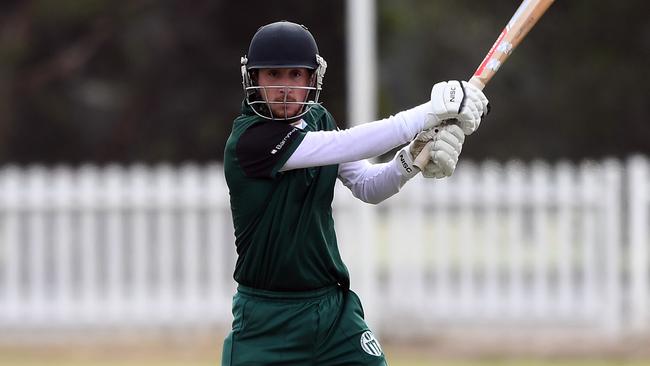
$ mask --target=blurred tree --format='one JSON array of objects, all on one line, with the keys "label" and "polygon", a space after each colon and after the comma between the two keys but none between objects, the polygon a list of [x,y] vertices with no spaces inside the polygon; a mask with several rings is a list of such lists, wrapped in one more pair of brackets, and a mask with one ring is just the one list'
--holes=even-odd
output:
[{"label": "blurred tree", "polygon": [[[168,1],[140,0],[118,2],[103,0],[13,0],[0,3],[0,162],[41,163],[196,161],[219,160],[234,117],[239,113],[242,97],[239,62],[258,26],[283,19],[304,23],[313,32],[329,65],[322,100],[344,127],[345,91],[344,0],[306,2],[297,0],[237,2],[221,0]],[[650,154],[650,128],[646,117],[650,88],[650,23],[646,22],[647,5],[640,0],[611,2],[557,1],[486,89],[494,107],[483,128],[470,137],[462,155],[469,158],[576,159],[626,155],[636,152]],[[380,106],[383,117],[426,100],[432,83],[443,79],[468,78],[520,1],[504,0],[481,2],[466,0],[378,0],[380,67]]]},{"label": "blurred tree", "polygon": [[252,3],[200,0],[191,2],[140,0],[118,3],[106,0],[77,1],[73,0],[5,1],[0,8],[0,147],[0,159],[5,162],[52,164],[56,163],[156,161],[204,161],[221,159],[224,145],[233,119],[239,113],[242,97],[239,58],[245,54],[250,39],[259,26],[273,21],[287,19],[308,25],[317,38],[323,55],[330,61],[324,97],[329,108],[340,115],[344,105],[343,84],[343,1],[306,6],[300,1],[285,1],[281,4],[259,3],[258,10]]},{"label": "blurred tree", "polygon": [[[647,114],[650,89],[650,24],[647,20],[648,5],[640,0],[596,2],[588,0],[574,0],[555,2],[485,90],[492,103],[493,110],[481,129],[468,140],[462,156],[478,160],[486,158],[509,159],[514,157],[524,159],[578,159],[628,155],[635,152],[650,153],[650,127]],[[380,0],[382,105],[384,114],[410,106],[416,101],[425,101],[431,83],[442,80],[463,78],[468,79],[520,2],[511,0],[475,1]]]}]

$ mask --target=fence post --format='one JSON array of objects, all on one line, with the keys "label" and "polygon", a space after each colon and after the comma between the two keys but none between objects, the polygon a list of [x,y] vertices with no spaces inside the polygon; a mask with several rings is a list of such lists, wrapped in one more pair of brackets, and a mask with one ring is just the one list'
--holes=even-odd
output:
[{"label": "fence post", "polygon": [[628,201],[629,239],[629,258],[631,271],[630,276],[630,320],[631,331],[635,333],[647,332],[648,308],[648,232],[647,228],[648,222],[648,163],[645,158],[637,156],[628,160],[628,190],[629,194]]},{"label": "fence post", "polygon": [[478,190],[476,188],[476,181],[479,179],[476,165],[470,162],[463,164],[455,176],[449,178],[453,183],[459,187],[456,191],[456,202],[460,205],[459,209],[458,224],[458,256],[462,259],[458,261],[459,279],[459,311],[462,318],[466,319],[471,318],[473,314],[483,307],[482,305],[477,309],[477,292],[479,287],[477,283],[475,274],[478,266],[478,254],[480,246],[477,242],[477,238],[475,234],[475,229],[477,225],[475,218],[475,208]]},{"label": "fence post", "polygon": [[388,202],[391,206],[387,217],[389,257],[390,276],[389,281],[390,294],[394,296],[393,302],[397,307],[393,309],[409,309],[408,318],[413,319],[412,315],[426,313],[424,301],[423,250],[425,245],[424,224],[425,206],[418,203],[422,196],[422,192],[427,188],[428,184],[424,179],[418,178],[403,188],[399,194],[391,198]]},{"label": "fence post", "polygon": [[124,216],[126,211],[125,198],[126,173],[122,166],[112,165],[104,169],[103,176],[105,186],[106,208],[107,213],[106,222],[106,262],[107,273],[106,294],[107,300],[105,317],[109,323],[117,323],[124,315],[127,304],[124,299],[127,295],[125,273],[125,253],[127,249],[125,245],[126,220]]},{"label": "fence post", "polygon": [[0,243],[2,251],[0,255],[0,267],[2,271],[0,281],[0,324],[20,324],[20,311],[22,307],[20,289],[20,276],[21,266],[24,259],[20,252],[19,223],[19,210],[22,204],[22,198],[20,190],[22,179],[21,171],[12,165],[2,170],[0,182],[0,202],[4,214],[2,235]]},{"label": "fence post", "polygon": [[99,239],[98,230],[98,224],[96,214],[100,203],[98,199],[101,190],[97,167],[93,165],[86,165],[79,170],[78,186],[80,216],[79,227],[79,235],[76,239],[78,244],[77,248],[80,259],[80,299],[82,311],[80,315],[84,322],[92,323],[98,320],[97,314],[101,313],[98,308],[99,304],[98,273],[100,269],[101,257],[98,256]]},{"label": "fence post", "polygon": [[46,197],[45,193],[46,177],[46,170],[41,166],[32,166],[27,171],[27,178],[25,184],[27,196],[26,201],[27,217],[26,222],[27,226],[26,245],[29,260],[25,262],[28,269],[27,295],[29,304],[30,314],[28,318],[28,322],[39,322],[47,318],[47,314],[48,308],[46,298],[45,279],[46,281],[46,268],[45,219]]},{"label": "fence post", "polygon": [[566,161],[558,164],[556,171],[556,181],[557,187],[556,196],[556,200],[558,207],[558,236],[557,240],[558,250],[558,300],[556,304],[557,313],[563,317],[571,315],[578,311],[575,307],[575,300],[576,286],[573,279],[574,273],[573,268],[576,258],[573,234],[575,233],[575,221],[576,190],[575,167]]},{"label": "fence post", "polygon": [[73,292],[72,286],[73,280],[73,268],[71,243],[72,239],[72,219],[71,210],[73,198],[75,194],[71,169],[64,167],[58,167],[53,171],[51,192],[53,204],[53,230],[51,242],[53,257],[53,289],[54,295],[53,302],[54,314],[50,319],[59,322],[66,322],[74,315],[71,309],[71,299]]},{"label": "fence post", "polygon": [[533,205],[533,238],[532,243],[534,247],[532,254],[535,263],[532,268],[533,278],[532,284],[533,288],[533,308],[531,309],[535,317],[539,319],[548,315],[549,287],[550,268],[549,263],[549,248],[551,248],[548,238],[548,210],[547,206],[549,199],[549,181],[550,169],[548,164],[538,161],[532,164],[531,178],[531,182]]},{"label": "fence post", "polygon": [[610,336],[615,336],[619,335],[621,328],[621,306],[623,300],[621,296],[621,253],[624,249],[621,234],[621,225],[622,221],[621,216],[621,167],[618,161],[611,159],[604,162],[604,177],[605,189],[601,190],[604,194],[604,204],[605,204],[603,225],[605,230],[604,239],[604,257],[605,263],[604,274],[605,278],[604,291],[605,308],[604,327]]},{"label": "fence post", "polygon": [[234,289],[234,283],[232,276],[236,256],[234,253],[235,247],[232,222],[229,209],[229,196],[222,165],[212,164],[206,168],[206,194],[208,206],[206,237],[206,244],[209,249],[207,254],[211,259],[208,267],[209,287],[210,294],[209,303],[210,308],[209,313],[214,315],[214,319],[225,325],[230,316],[231,299]]},{"label": "fence post", "polygon": [[579,166],[580,201],[583,208],[580,218],[582,246],[579,256],[581,262],[579,262],[584,274],[582,280],[582,296],[580,300],[581,310],[581,315],[584,317],[594,318],[599,311],[598,307],[603,305],[598,298],[597,286],[601,286],[598,280],[596,254],[599,250],[598,245],[598,235],[595,233],[598,228],[596,211],[598,208],[598,202],[602,200],[598,195],[598,186],[604,182],[598,182],[597,168],[593,162],[585,162]]},{"label": "fence post", "polygon": [[482,244],[476,243],[483,248],[483,257],[482,276],[484,283],[484,314],[491,319],[495,319],[498,315],[498,304],[502,298],[503,287],[499,280],[499,276],[502,264],[500,259],[501,249],[500,238],[499,205],[503,192],[499,190],[502,171],[501,167],[495,162],[489,161],[482,164],[481,168],[482,186],[480,199],[480,203],[485,206],[484,234],[482,237]]},{"label": "fence post", "polygon": [[524,279],[525,276],[524,271],[523,234],[522,230],[523,222],[523,210],[525,195],[524,187],[525,183],[525,167],[522,163],[514,161],[506,165],[505,191],[509,193],[506,199],[508,209],[506,245],[505,253],[508,257],[508,285],[507,297],[509,304],[509,315],[513,318],[517,320],[525,316],[525,306],[524,302],[526,297]]},{"label": "fence post", "polygon": [[427,197],[433,205],[433,211],[429,224],[431,231],[435,236],[435,240],[431,242],[433,257],[433,266],[434,282],[435,286],[430,298],[434,312],[437,317],[448,317],[455,311],[454,304],[454,300],[456,296],[454,289],[454,282],[452,277],[453,265],[453,246],[451,228],[454,221],[450,213],[453,199],[451,195],[453,191],[453,183],[448,179],[443,179],[435,182]]},{"label": "fence post", "polygon": [[181,175],[179,182],[180,197],[182,201],[183,213],[181,219],[181,225],[182,229],[181,238],[183,258],[182,263],[182,278],[183,290],[182,295],[184,299],[181,318],[188,322],[193,323],[201,318],[197,318],[200,298],[200,276],[201,261],[199,253],[200,249],[200,238],[198,234],[199,228],[199,212],[201,205],[201,183],[199,170],[197,166],[193,164],[186,164],[180,170]]}]

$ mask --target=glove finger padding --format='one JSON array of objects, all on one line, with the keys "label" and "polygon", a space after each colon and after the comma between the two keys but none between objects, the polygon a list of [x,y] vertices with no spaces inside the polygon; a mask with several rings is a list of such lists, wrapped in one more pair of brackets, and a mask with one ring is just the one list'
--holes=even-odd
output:
[{"label": "glove finger padding", "polygon": [[474,102],[469,102],[464,106],[459,115],[458,120],[458,125],[462,128],[464,135],[469,135],[478,129],[481,121],[481,116],[480,112],[476,106]]},{"label": "glove finger padding", "polygon": [[466,97],[467,98],[473,101],[478,105],[480,105],[479,109],[481,118],[485,116],[489,113],[490,109],[489,102],[487,98],[483,92],[477,87],[463,80],[462,84],[464,88]]},{"label": "glove finger padding", "polygon": [[456,167],[465,137],[464,133],[458,125],[445,125],[435,137],[429,147],[430,161],[426,164],[422,170],[422,175],[426,178],[444,178],[452,175]]},{"label": "glove finger padding", "polygon": [[422,171],[422,173],[423,177],[428,178],[434,178],[438,179],[446,177],[445,176],[441,169],[438,166],[431,162],[429,162]]},{"label": "glove finger padding", "polygon": [[458,156],[450,153],[444,150],[437,150],[431,152],[431,161],[440,168],[445,176],[451,176],[455,169],[458,160]]},{"label": "glove finger padding", "polygon": [[489,112],[489,103],[487,98],[481,90],[475,86],[463,80],[462,84],[464,91],[464,96],[463,105],[460,110],[458,120],[461,127],[466,135],[469,135],[478,129],[482,118]]},{"label": "glove finger padding", "polygon": [[457,159],[460,153],[460,148],[452,142],[452,143],[446,141],[441,139],[434,141],[431,151],[432,160],[435,152],[441,151],[446,153],[450,157]]},{"label": "glove finger padding", "polygon": [[450,133],[446,131],[441,131],[440,136],[446,135],[445,137],[436,140],[433,144],[431,151],[431,161],[440,167],[442,171],[446,176],[450,176],[455,169],[463,145]]},{"label": "glove finger padding", "polygon": [[457,148],[459,152],[465,139],[465,135],[462,130],[458,125],[452,124],[446,126],[439,131],[437,138],[445,141]]}]

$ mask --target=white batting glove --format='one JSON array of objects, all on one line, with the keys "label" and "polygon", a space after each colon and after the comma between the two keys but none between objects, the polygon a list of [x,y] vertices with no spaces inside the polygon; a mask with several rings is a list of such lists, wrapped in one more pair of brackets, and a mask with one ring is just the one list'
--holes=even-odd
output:
[{"label": "white batting glove", "polygon": [[442,178],[451,176],[455,170],[465,137],[464,133],[458,125],[453,124],[450,124],[419,133],[409,146],[409,151],[412,156],[418,157],[418,155],[423,154],[429,159],[422,172],[423,176],[427,178]]},{"label": "white batting glove", "polygon": [[425,123],[425,130],[440,125],[442,121],[453,119],[457,119],[459,124],[465,135],[470,135],[480,126],[481,118],[489,112],[489,102],[481,90],[465,81],[459,81],[453,80],[446,82],[440,82],[434,85],[431,92],[431,99],[432,113],[429,114]]},{"label": "white batting glove", "polygon": [[489,113],[489,102],[487,98],[481,90],[475,86],[463,80],[461,84],[464,88],[464,103],[460,111],[458,119],[458,123],[465,135],[469,135],[478,129],[482,118]]}]

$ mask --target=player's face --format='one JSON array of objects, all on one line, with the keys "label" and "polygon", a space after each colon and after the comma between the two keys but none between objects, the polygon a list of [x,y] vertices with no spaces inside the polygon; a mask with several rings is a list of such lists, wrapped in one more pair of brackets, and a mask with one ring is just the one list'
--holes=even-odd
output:
[{"label": "player's face", "polygon": [[295,87],[308,87],[310,82],[310,74],[308,69],[304,68],[272,68],[270,69],[260,69],[258,73],[258,85],[265,88],[261,88],[260,92],[266,102],[277,102],[270,105],[274,116],[280,118],[289,118],[298,114],[302,109],[303,105],[295,103],[283,103],[286,102],[305,102],[309,93],[309,89],[301,89]]}]

